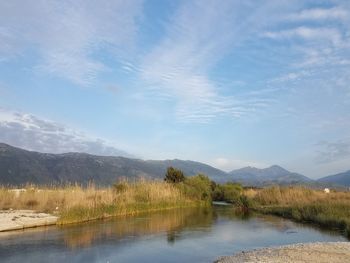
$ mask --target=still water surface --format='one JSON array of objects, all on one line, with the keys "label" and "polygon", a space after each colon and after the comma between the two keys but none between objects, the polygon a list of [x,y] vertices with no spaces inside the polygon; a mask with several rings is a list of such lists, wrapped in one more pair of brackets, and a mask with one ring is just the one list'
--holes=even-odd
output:
[{"label": "still water surface", "polygon": [[277,217],[256,215],[248,217],[236,216],[231,206],[215,206],[211,208],[203,209],[195,208],[170,210],[161,212],[144,214],[134,217],[114,219],[110,220],[65,227],[52,227],[5,233],[0,233],[0,262],[7,262],[130,262],[192,262],[212,262],[221,255],[230,255],[238,251],[263,247],[305,242],[326,241],[347,241],[339,232],[322,230],[315,227],[302,225]]}]

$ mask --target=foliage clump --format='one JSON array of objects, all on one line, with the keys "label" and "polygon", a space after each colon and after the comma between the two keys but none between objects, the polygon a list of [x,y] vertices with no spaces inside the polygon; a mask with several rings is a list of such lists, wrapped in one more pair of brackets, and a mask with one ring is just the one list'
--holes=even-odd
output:
[{"label": "foliage clump", "polygon": [[184,181],[185,179],[185,177],[182,171],[173,167],[168,167],[166,173],[164,180],[169,183],[179,183]]},{"label": "foliage clump", "polygon": [[228,182],[230,183],[220,184],[215,184],[212,194],[212,196],[213,200],[218,201],[223,201],[228,202],[234,204],[238,204],[241,202],[240,200],[243,190],[242,186],[240,184],[236,183]]},{"label": "foliage clump", "polygon": [[211,182],[209,178],[205,175],[201,174],[197,174],[199,175],[188,177],[186,177],[184,181],[180,184],[179,185],[180,190],[187,196],[192,199],[206,202],[210,202],[212,201],[211,194],[212,193],[211,186]]}]

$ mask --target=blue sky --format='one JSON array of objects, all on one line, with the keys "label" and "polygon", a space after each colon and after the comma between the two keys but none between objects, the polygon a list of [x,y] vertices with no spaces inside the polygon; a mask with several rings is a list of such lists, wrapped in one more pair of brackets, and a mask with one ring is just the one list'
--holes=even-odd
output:
[{"label": "blue sky", "polygon": [[0,2],[0,141],[33,150],[51,152],[82,151],[98,154],[124,155],[147,159],[189,159],[205,162],[227,171],[249,165],[261,167],[277,164],[314,178],[350,169],[350,1],[342,1],[130,1],[24,1],[15,0]]}]

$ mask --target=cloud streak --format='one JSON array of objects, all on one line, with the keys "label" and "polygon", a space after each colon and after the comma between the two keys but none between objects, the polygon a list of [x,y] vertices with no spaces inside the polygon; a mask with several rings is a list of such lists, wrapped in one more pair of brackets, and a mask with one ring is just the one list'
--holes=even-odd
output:
[{"label": "cloud streak", "polygon": [[[293,54],[293,60],[287,60],[284,71],[280,76],[275,77],[267,82],[274,86],[281,85],[285,86],[292,85],[296,88],[297,92],[302,91],[300,87],[319,86],[318,95],[331,90],[336,90],[339,92],[344,92],[344,83],[350,73],[350,33],[349,28],[350,18],[349,8],[339,1],[338,5],[327,8],[306,8],[281,16],[280,22],[284,26],[271,30],[262,32],[261,36],[269,40],[278,47],[288,45],[285,52]],[[298,81],[299,87],[294,86]]]},{"label": "cloud streak", "polygon": [[332,28],[314,28],[303,26],[302,26],[288,30],[286,30],[275,32],[266,32],[262,35],[265,37],[273,39],[299,38],[310,41],[317,41],[319,40],[324,41],[328,41],[334,45],[335,46],[339,45],[341,42],[342,37],[341,36],[340,32],[336,29]]},{"label": "cloud streak", "polygon": [[126,49],[134,44],[137,29],[136,20],[142,9],[142,2],[137,0],[127,1],[101,1],[97,4],[93,1],[56,1],[52,0],[46,1],[24,1],[15,0],[0,2],[0,54],[4,60],[23,54],[29,49],[40,57],[38,64],[35,68],[43,72],[64,78],[78,85],[88,85],[92,83],[98,73],[106,69],[107,65],[101,60],[97,58],[96,53],[108,50],[118,56],[122,56]]},{"label": "cloud streak", "polygon": [[[176,100],[176,116],[178,120],[193,122],[207,122],[217,117],[226,116],[233,118],[239,118],[252,112],[261,107],[262,103],[257,103],[253,100],[245,100],[243,96],[221,95],[220,82],[209,77],[209,73],[224,56],[230,53],[233,46],[238,44],[251,33],[256,30],[257,24],[252,18],[260,19],[259,8],[249,15],[247,11],[251,6],[247,1],[247,5],[228,1],[222,2],[218,5],[216,1],[193,1],[184,3],[174,15],[166,29],[166,35],[143,60],[139,69],[141,77],[152,90],[156,89],[160,93],[166,94]],[[241,9],[242,13],[236,11]]]},{"label": "cloud streak", "polygon": [[318,21],[319,20],[348,20],[349,18],[349,12],[340,7],[334,7],[330,8],[314,8],[310,9],[302,10],[299,12],[290,15],[286,18],[292,21],[297,21],[314,20]]}]

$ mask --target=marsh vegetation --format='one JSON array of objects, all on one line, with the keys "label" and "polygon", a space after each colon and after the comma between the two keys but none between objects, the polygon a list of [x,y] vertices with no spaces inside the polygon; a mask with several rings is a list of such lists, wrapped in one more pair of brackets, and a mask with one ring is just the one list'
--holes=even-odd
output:
[{"label": "marsh vegetation", "polygon": [[251,208],[259,212],[267,214],[272,214],[292,219],[297,221],[317,224],[324,227],[341,229],[350,238],[350,192],[334,191],[327,193],[321,190],[316,190],[303,187],[280,187],[276,186],[263,189],[246,191],[246,194],[251,201]]},{"label": "marsh vegetation", "polygon": [[132,215],[140,212],[151,211],[180,207],[205,205],[202,201],[186,196],[179,188],[171,184],[159,181],[151,181],[139,180],[141,181],[129,182],[125,181],[116,184],[112,187],[106,188],[98,188],[93,185],[87,187],[75,186],[40,188],[29,186],[18,193],[6,188],[0,188],[0,209],[32,209],[41,212],[46,212],[60,215],[59,224],[75,223],[114,216],[119,216]]},{"label": "marsh vegetation", "polygon": [[184,176],[181,170],[169,167],[163,181],[159,180],[152,180],[120,181],[112,186],[105,188],[99,188],[91,184],[86,187],[75,185],[60,187],[53,187],[39,188],[32,186],[28,186],[24,189],[18,190],[9,189],[4,187],[0,188],[0,209],[31,209],[36,211],[52,213],[59,216],[58,224],[64,224],[81,222],[117,216],[133,215],[142,212],[162,210],[183,207],[189,207],[210,206],[212,201],[223,201],[233,204],[235,210],[242,213],[247,213],[252,210],[260,213],[277,215],[302,222],[318,224],[325,227],[341,229],[349,238],[350,234],[350,192],[333,191],[329,193],[319,190],[311,189],[304,187],[283,187],[275,186],[261,189],[243,188],[240,184],[234,183],[217,184],[202,174],[189,177]]}]

